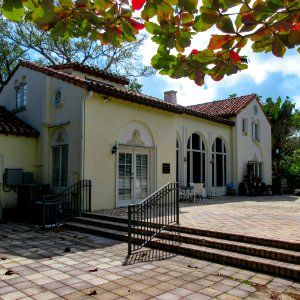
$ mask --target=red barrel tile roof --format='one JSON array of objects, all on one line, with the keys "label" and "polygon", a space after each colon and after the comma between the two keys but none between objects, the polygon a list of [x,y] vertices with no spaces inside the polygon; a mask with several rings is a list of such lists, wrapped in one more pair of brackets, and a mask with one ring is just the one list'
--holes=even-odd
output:
[{"label": "red barrel tile roof", "polygon": [[243,109],[252,101],[258,97],[254,94],[249,94],[251,95],[248,95],[221,100],[204,103],[190,106],[188,107],[196,111],[208,114],[212,116],[216,116],[224,118],[227,118],[235,116]]},{"label": "red barrel tile roof", "polygon": [[21,136],[30,137],[37,137],[39,134],[39,132],[29,125],[17,117],[12,113],[8,111],[5,107],[1,106],[0,107],[0,134],[9,135]]},{"label": "red barrel tile roof", "polygon": [[58,65],[53,65],[48,67],[57,70],[70,69],[88,74],[94,76],[111,81],[117,83],[126,85],[129,84],[129,80],[127,78],[105,71],[99,69],[95,67],[89,66],[79,63],[74,62],[76,63],[70,63]]},{"label": "red barrel tile roof", "polygon": [[35,63],[24,60],[20,60],[18,65],[13,72],[10,78],[11,78],[20,65],[21,66],[28,68],[59,79],[69,83],[103,95],[108,96],[114,97],[121,100],[130,102],[166,111],[178,114],[184,114],[207,120],[219,123],[230,126],[234,126],[236,124],[234,122],[218,116],[209,114],[204,112],[195,110],[185,106],[169,103],[161,100],[157,98],[145,95],[140,93],[122,89],[102,83],[92,82],[76,76],[68,74],[58,70],[48,67],[39,65]]}]

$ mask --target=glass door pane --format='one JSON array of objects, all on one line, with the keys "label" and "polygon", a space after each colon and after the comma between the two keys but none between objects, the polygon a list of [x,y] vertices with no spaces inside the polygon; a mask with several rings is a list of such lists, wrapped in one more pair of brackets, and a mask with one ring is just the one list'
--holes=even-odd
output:
[{"label": "glass door pane", "polygon": [[128,201],[132,200],[132,163],[133,165],[132,158],[132,154],[130,153],[119,153],[118,175],[118,200],[121,201]]},{"label": "glass door pane", "polygon": [[146,154],[136,154],[135,159],[135,178],[134,184],[135,194],[135,198],[136,202],[138,202],[145,199],[148,195],[148,168],[149,170],[148,163],[148,155]]}]

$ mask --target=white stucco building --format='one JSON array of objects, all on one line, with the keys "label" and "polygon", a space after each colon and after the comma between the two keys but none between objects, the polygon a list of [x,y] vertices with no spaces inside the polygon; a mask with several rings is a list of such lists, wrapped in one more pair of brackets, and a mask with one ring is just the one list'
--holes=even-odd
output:
[{"label": "white stucco building", "polygon": [[[2,169],[19,167],[34,174],[35,181],[50,184],[53,190],[60,190],[83,179],[92,179],[92,209],[112,208],[138,202],[168,182],[178,181],[181,185],[188,185],[192,182],[201,182],[205,184],[206,191],[209,196],[225,195],[227,183],[232,183],[237,187],[243,178],[246,163],[253,163],[256,174],[267,184],[271,184],[271,127],[255,94],[235,98],[187,107],[176,104],[176,92],[172,91],[166,92],[163,100],[126,90],[127,79],[78,64],[71,64],[52,67],[46,67],[22,60],[0,92],[0,105],[16,117],[22,120],[39,132],[39,136],[29,137],[35,141],[29,145],[23,142],[20,149],[25,157],[30,153],[27,163],[18,165],[18,159],[21,154],[15,154],[16,159],[11,158],[8,147],[16,148],[15,141],[9,146],[8,136],[0,130],[0,150],[2,161]],[[7,207],[17,205],[12,195],[0,193],[2,206]]]}]

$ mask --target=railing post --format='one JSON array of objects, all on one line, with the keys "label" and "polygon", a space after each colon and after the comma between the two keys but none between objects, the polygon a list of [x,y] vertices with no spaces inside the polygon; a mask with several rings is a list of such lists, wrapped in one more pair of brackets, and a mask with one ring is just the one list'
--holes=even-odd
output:
[{"label": "railing post", "polygon": [[91,182],[89,179],[89,186],[88,184],[89,188],[89,207],[88,211],[91,212]]},{"label": "railing post", "polygon": [[132,205],[129,205],[128,208],[128,256],[131,255],[132,250],[131,247],[132,242],[131,240],[132,230],[131,225],[132,227],[132,219],[131,221],[132,216],[131,209],[132,209]]},{"label": "railing post", "polygon": [[176,186],[176,195],[175,199],[176,198],[175,200],[176,204],[176,223],[179,224],[179,184],[177,181]]},{"label": "railing post", "polygon": [[44,194],[43,196],[42,200],[43,198],[42,213],[42,224],[45,229],[45,200],[46,196]]}]

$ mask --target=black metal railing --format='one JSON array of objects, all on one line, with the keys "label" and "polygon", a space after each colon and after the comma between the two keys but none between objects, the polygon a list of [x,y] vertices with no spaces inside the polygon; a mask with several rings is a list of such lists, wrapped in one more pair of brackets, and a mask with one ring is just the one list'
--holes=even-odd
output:
[{"label": "black metal railing", "polygon": [[168,183],[157,191],[138,204],[128,206],[128,255],[144,246],[161,231],[168,225],[175,222],[179,225],[179,199],[178,195],[179,191],[179,187],[178,183]]},{"label": "black metal railing", "polygon": [[41,206],[41,222],[43,227],[50,226],[54,226],[76,216],[80,216],[82,211],[91,211],[91,180],[83,180],[57,193],[50,195],[44,195],[42,201],[36,202],[35,204]]}]

